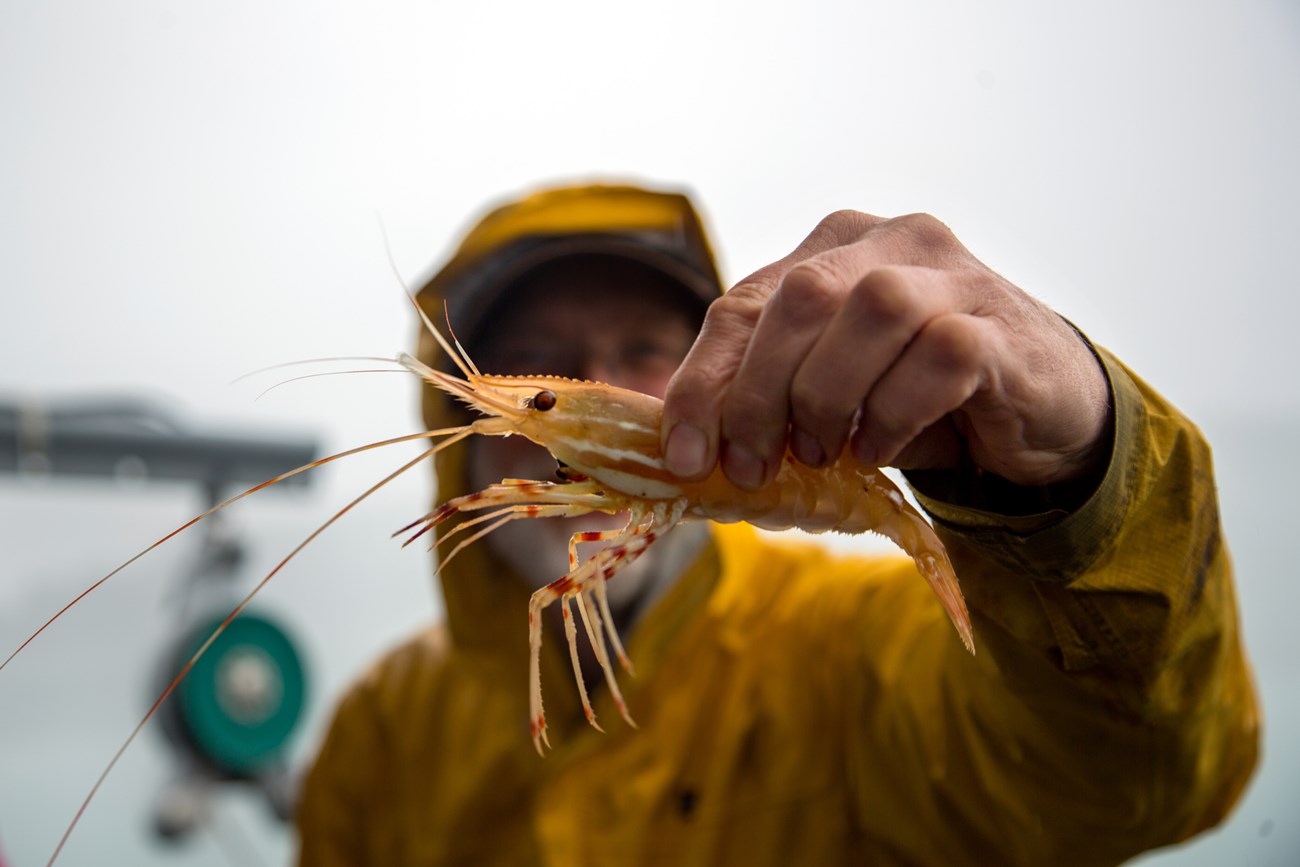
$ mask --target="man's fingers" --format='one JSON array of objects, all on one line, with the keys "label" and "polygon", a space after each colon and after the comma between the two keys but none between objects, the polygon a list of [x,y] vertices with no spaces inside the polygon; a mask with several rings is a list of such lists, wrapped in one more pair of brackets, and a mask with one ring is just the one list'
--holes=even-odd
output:
[{"label": "man's fingers", "polygon": [[711,305],[699,338],[666,389],[662,433],[666,465],[674,474],[696,481],[709,473],[718,460],[722,399],[743,361],[764,306],[788,270],[796,264],[819,253],[848,244],[883,218],[846,210],[827,216],[791,254],[751,275]]},{"label": "man's fingers", "polygon": [[935,318],[925,326],[867,397],[851,446],[855,457],[865,465],[890,465],[911,442],[946,415],[962,406],[980,389],[986,387],[993,370],[996,347],[993,326],[986,320],[958,312]]},{"label": "man's fingers", "polygon": [[670,471],[683,478],[698,479],[706,476],[717,462],[721,398],[739,367],[762,309],[765,297],[760,289],[746,291],[738,287],[710,305],[699,337],[667,386],[661,435],[664,439],[664,458]]},{"label": "man's fingers", "polygon": [[843,262],[842,247],[801,262],[788,271],[764,308],[747,351],[721,406],[722,467],[731,482],[751,491],[771,481],[785,452],[789,420],[789,389],[806,356],[841,307],[855,272]]},{"label": "man's fingers", "polygon": [[943,273],[915,267],[883,267],[869,271],[846,295],[839,309],[805,359],[790,385],[791,446],[799,460],[817,467],[835,459],[844,448],[855,418],[870,393],[928,321],[953,310],[958,300]]},{"label": "man's fingers", "polygon": [[987,469],[1026,485],[1074,477],[1096,466],[1110,410],[1104,374],[1081,340],[1061,340],[1064,327],[1047,311],[974,258],[939,220],[920,213],[888,220],[850,212],[831,214],[791,255],[763,269],[713,305],[700,338],[668,388],[663,421],[667,464],[675,473],[697,481],[708,474],[721,454],[724,473],[737,485],[751,489],[770,481],[783,459],[786,440],[797,459],[816,467],[837,458],[846,440],[857,459],[869,465],[950,466],[965,452]]}]

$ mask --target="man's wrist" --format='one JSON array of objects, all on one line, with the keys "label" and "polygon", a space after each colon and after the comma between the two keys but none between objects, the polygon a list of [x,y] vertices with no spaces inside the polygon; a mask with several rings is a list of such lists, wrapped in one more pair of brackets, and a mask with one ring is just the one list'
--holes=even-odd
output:
[{"label": "man's wrist", "polygon": [[1137,385],[1115,358],[1104,352],[1098,352],[1109,385],[1113,410],[1108,434],[1109,452],[1092,473],[1066,482],[1034,487],[1017,486],[990,473],[970,469],[904,472],[920,503],[940,529],[959,534],[964,541],[1020,572],[1040,579],[1063,583],[1078,577],[1114,539],[1123,523],[1132,494],[1133,463],[1140,459],[1142,433],[1145,423],[1145,403]]}]

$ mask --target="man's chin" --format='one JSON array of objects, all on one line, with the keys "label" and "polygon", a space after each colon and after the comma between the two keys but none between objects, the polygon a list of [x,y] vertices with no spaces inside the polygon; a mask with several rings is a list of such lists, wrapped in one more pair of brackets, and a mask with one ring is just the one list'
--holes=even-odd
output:
[{"label": "man's chin", "polygon": [[[514,522],[494,532],[484,540],[504,562],[534,590],[541,588],[565,575],[569,570],[568,552],[570,540],[575,534],[587,532],[605,532],[621,530],[627,523],[627,513],[612,515],[597,513],[576,518],[523,520]],[[578,543],[577,554],[581,563],[609,543],[605,542]],[[623,572],[631,572],[634,564]]]}]

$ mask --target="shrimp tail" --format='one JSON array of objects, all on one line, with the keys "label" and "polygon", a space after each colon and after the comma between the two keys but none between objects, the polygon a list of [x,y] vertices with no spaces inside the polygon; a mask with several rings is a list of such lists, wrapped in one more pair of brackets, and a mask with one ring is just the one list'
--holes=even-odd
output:
[{"label": "shrimp tail", "polygon": [[877,471],[864,475],[864,490],[866,494],[870,529],[888,538],[911,556],[918,570],[938,599],[943,609],[954,626],[965,648],[974,656],[975,652],[973,631],[968,610],[954,570],[944,545],[928,522],[903,498],[902,494],[888,477]]},{"label": "shrimp tail", "polygon": [[939,549],[937,558],[932,552],[925,552],[914,556],[914,562],[936,596],[957,631],[964,646],[972,655],[976,653],[970,616],[951,563],[943,549]]}]

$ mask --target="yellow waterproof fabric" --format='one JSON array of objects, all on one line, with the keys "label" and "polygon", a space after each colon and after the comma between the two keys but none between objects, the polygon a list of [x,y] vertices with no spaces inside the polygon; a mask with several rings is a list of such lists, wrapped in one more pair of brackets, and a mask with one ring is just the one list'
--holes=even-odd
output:
[{"label": "yellow waterproof fabric", "polygon": [[[1118,447],[1101,488],[1082,508],[1034,533],[999,529],[997,517],[933,502],[974,617],[978,656],[967,655],[927,588],[906,559],[839,559],[812,548],[773,544],[740,527],[720,529],[715,546],[637,628],[629,648],[639,670],[627,688],[638,731],[622,725],[603,694],[596,708],[609,733],[589,731],[574,712],[573,687],[553,640],[543,675],[556,750],[540,760],[528,740],[523,640],[487,653],[459,648],[436,626],[380,661],[344,701],[306,789],[299,816],[304,865],[385,864],[713,865],[864,864],[1112,864],[1144,849],[1181,840],[1217,822],[1235,802],[1255,764],[1259,723],[1253,687],[1239,641],[1230,566],[1219,532],[1209,450],[1193,426],[1108,358],[1116,398]],[[524,607],[484,612],[485,627],[524,633]]]},{"label": "yellow waterproof fabric", "polygon": [[[639,623],[628,644],[638,677],[622,679],[638,731],[624,725],[599,687],[593,699],[606,735],[585,726],[562,643],[547,635],[542,675],[554,751],[539,759],[528,736],[526,589],[479,544],[467,550],[442,577],[449,622],[426,630],[378,661],[342,701],[299,804],[300,862],[307,867],[354,865],[876,865],[1113,864],[1143,850],[1187,838],[1224,817],[1256,764],[1259,722],[1255,695],[1240,641],[1229,559],[1221,539],[1209,449],[1194,426],[1103,351],[1115,406],[1115,446],[1105,477],[1085,503],[1044,493],[1042,510],[1011,509],[1004,498],[972,505],[985,492],[958,474],[916,474],[912,480],[948,546],[972,613],[978,656],[968,655],[922,579],[906,557],[844,558],[735,527],[717,528],[714,543]],[[463,450],[448,449],[437,463],[443,497],[463,486]],[[431,428],[446,422],[449,406],[431,397],[425,413]]]},{"label": "yellow waterproof fabric", "polygon": [[452,258],[428,287],[438,294],[443,286],[520,239],[594,234],[635,236],[652,233],[664,236],[666,245],[676,247],[686,262],[717,278],[713,255],[698,215],[685,194],[655,191],[624,185],[591,184],[542,190],[496,208],[482,219],[463,239]]}]

